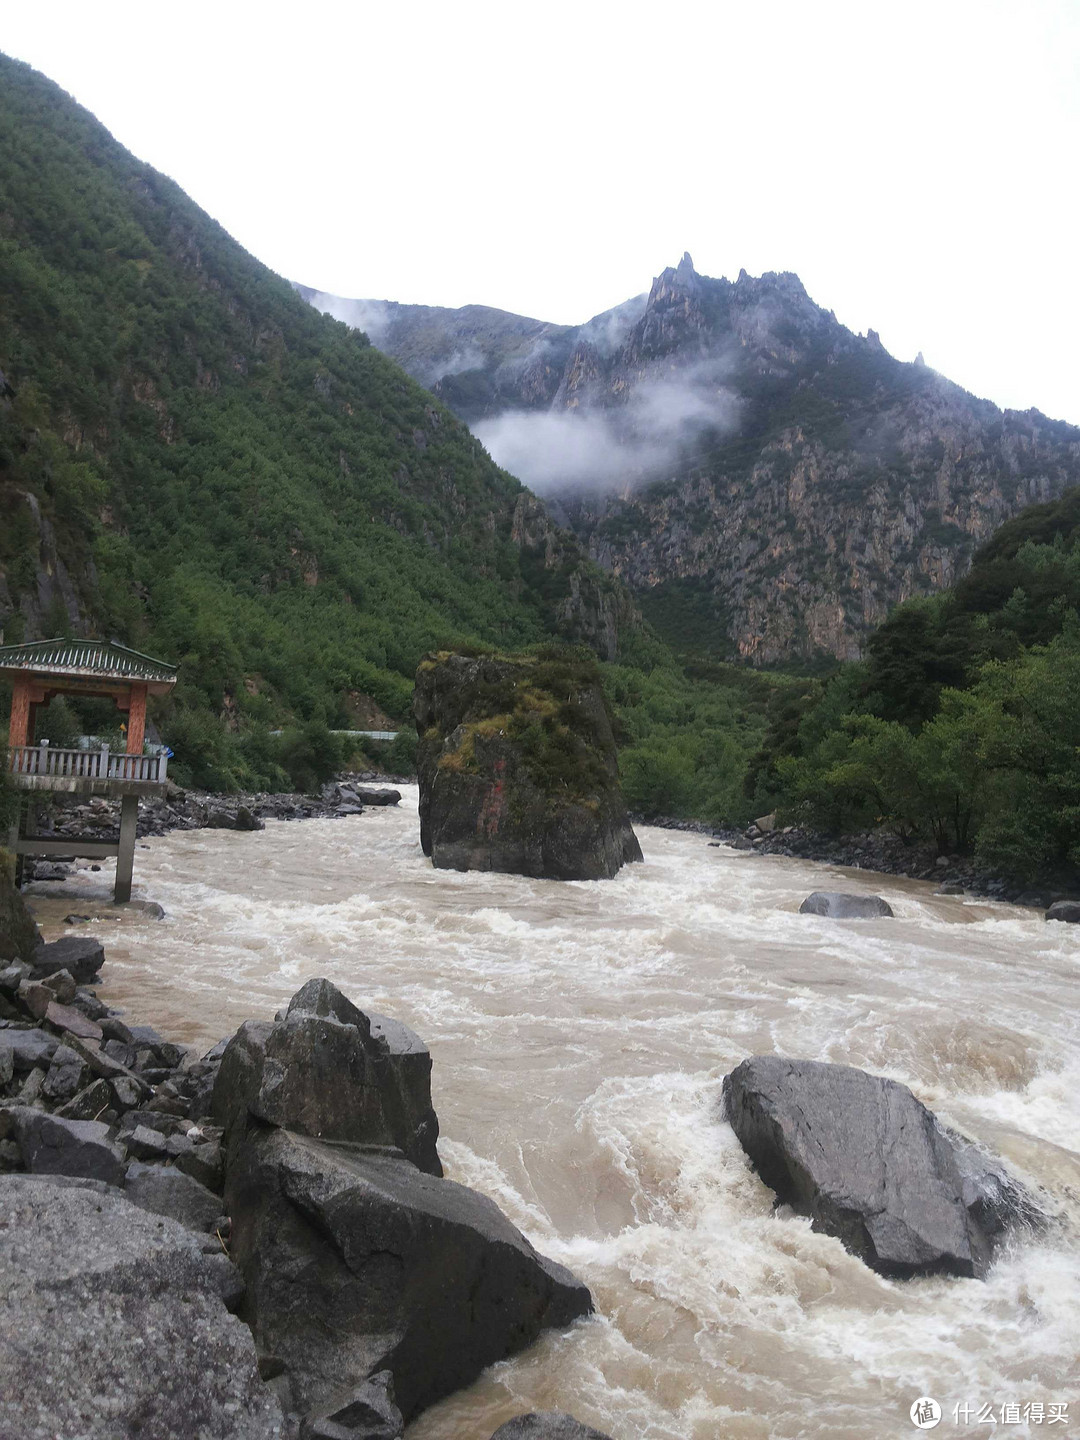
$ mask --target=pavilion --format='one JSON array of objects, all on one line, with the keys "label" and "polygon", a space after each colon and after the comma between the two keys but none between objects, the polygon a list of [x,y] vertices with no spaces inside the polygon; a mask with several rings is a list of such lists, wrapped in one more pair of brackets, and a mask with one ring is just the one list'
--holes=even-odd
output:
[{"label": "pavilion", "polygon": [[[18,856],[76,855],[91,858],[117,857],[114,899],[121,904],[130,900],[139,799],[165,794],[166,753],[143,755],[147,695],[167,693],[176,682],[176,668],[115,642],[59,638],[0,648],[0,679],[12,683],[8,762],[11,784],[26,796],[10,832],[8,847]],[[44,742],[33,744],[36,709],[59,695],[112,698],[127,718],[125,751],[117,754],[104,745],[96,749],[61,749]],[[120,833],[118,842],[89,837],[49,838],[37,835],[36,796],[43,793],[64,793],[121,799]]]}]

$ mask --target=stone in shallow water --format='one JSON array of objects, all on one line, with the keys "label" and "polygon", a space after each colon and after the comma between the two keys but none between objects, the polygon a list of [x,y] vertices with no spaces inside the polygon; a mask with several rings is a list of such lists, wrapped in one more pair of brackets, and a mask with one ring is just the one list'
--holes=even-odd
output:
[{"label": "stone in shallow water", "polygon": [[491,1437],[491,1440],[610,1440],[609,1436],[583,1424],[569,1415],[559,1412],[549,1411],[545,1412],[533,1412],[515,1417],[498,1428]]},{"label": "stone in shallow water", "polygon": [[835,1237],[879,1273],[899,1278],[934,1273],[984,1277],[996,1241],[1011,1222],[1036,1220],[1038,1211],[1020,1186],[1000,1167],[965,1140],[947,1133],[906,1086],[850,1067],[761,1055],[745,1061],[724,1079],[724,1110],[761,1179],[798,1212],[810,1216],[815,1229]]},{"label": "stone in shallow water", "polygon": [[69,936],[41,945],[34,953],[32,963],[37,975],[42,976],[51,975],[60,970],[68,970],[78,986],[92,982],[99,972],[105,960],[104,949],[100,941],[90,936]]},{"label": "stone in shallow water", "polygon": [[892,917],[894,912],[882,897],[860,895],[842,892],[827,892],[817,891],[807,897],[800,906],[800,913],[820,915],[830,918],[861,918]]},{"label": "stone in shallow water", "polygon": [[1044,918],[1048,921],[1058,921],[1068,923],[1080,923],[1080,901],[1058,901],[1051,905],[1047,910]]}]

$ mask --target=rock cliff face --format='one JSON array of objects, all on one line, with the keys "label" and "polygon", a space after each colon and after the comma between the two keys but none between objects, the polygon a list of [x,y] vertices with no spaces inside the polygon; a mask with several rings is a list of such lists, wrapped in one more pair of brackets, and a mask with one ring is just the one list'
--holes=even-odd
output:
[{"label": "rock cliff face", "polygon": [[494,870],[555,879],[610,879],[623,864],[642,858],[619,788],[615,746],[606,705],[593,664],[570,658],[478,657],[443,653],[426,658],[417,673],[413,711],[420,739],[417,760],[422,848],[438,868]]},{"label": "rock cliff face", "polygon": [[1005,411],[969,395],[921,362],[903,363],[886,353],[875,333],[855,335],[811,300],[795,274],[740,275],[735,282],[698,275],[688,255],[655,279],[650,293],[576,328],[554,327],[493,311],[499,324],[477,325],[475,313],[394,306],[378,312],[371,337],[437,391],[472,426],[501,462],[543,493],[553,516],[573,529],[600,565],[629,582],[651,621],[680,649],[742,657],[761,664],[825,654],[852,659],[865,635],[901,600],[947,586],[964,573],[973,550],[1015,512],[1080,482],[1080,429],[1031,412]]}]

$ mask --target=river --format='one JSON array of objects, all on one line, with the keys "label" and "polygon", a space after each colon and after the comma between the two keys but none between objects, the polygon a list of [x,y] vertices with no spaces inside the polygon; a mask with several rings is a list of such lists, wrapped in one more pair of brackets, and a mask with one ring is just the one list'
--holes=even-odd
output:
[{"label": "river", "polygon": [[[398,807],[344,820],[268,824],[264,833],[176,832],[136,849],[136,893],[165,906],[163,922],[99,907],[110,877],[84,868],[58,899],[37,885],[34,903],[52,936],[69,910],[102,912],[91,924],[108,947],[101,996],[173,1038],[206,1047],[250,1017],[269,1018],[309,976],[326,975],[360,1005],[402,1018],[430,1044],[441,1153],[449,1176],[490,1194],[541,1250],[568,1265],[592,1288],[598,1315],[540,1343],[417,1419],[407,1440],[485,1440],[502,1420],[528,1409],[561,1408],[619,1440],[868,1440],[913,1434],[908,1407],[921,1394],[942,1404],[941,1435],[1080,1435],[1080,1015],[1080,930],[1004,904],[933,896],[931,885],[709,847],[703,836],[639,828],[645,859],[610,882],[565,884],[508,876],[434,871],[418,849],[415,787]],[[987,1281],[887,1281],[772,1202],[717,1110],[723,1076],[747,1055],[769,1052],[856,1065],[903,1081],[944,1119],[1004,1156],[1056,1217],[1044,1234],[1020,1238],[997,1258]],[[843,923],[796,913],[802,897],[820,887],[884,894],[897,918]],[[1001,1421],[1002,1405],[1070,1403],[1072,1425]],[[992,1405],[998,1425],[975,1420],[981,1406]]]}]

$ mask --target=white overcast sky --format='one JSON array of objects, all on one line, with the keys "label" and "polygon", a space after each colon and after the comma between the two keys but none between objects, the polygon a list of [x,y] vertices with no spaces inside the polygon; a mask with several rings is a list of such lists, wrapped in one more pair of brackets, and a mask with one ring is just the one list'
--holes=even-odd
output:
[{"label": "white overcast sky", "polygon": [[714,4],[546,3],[411,0],[292,4],[46,1],[3,8],[0,49],[28,61],[66,88],[135,153],[175,179],[254,254],[283,275],[340,295],[448,305],[481,302],[550,320],[575,323],[640,291],[687,248],[703,274],[796,270],[814,299],[856,330],[876,327],[890,351],[908,360],[921,348],[929,364],[994,402],[1080,422],[1080,187],[1080,0],[938,0]]}]

